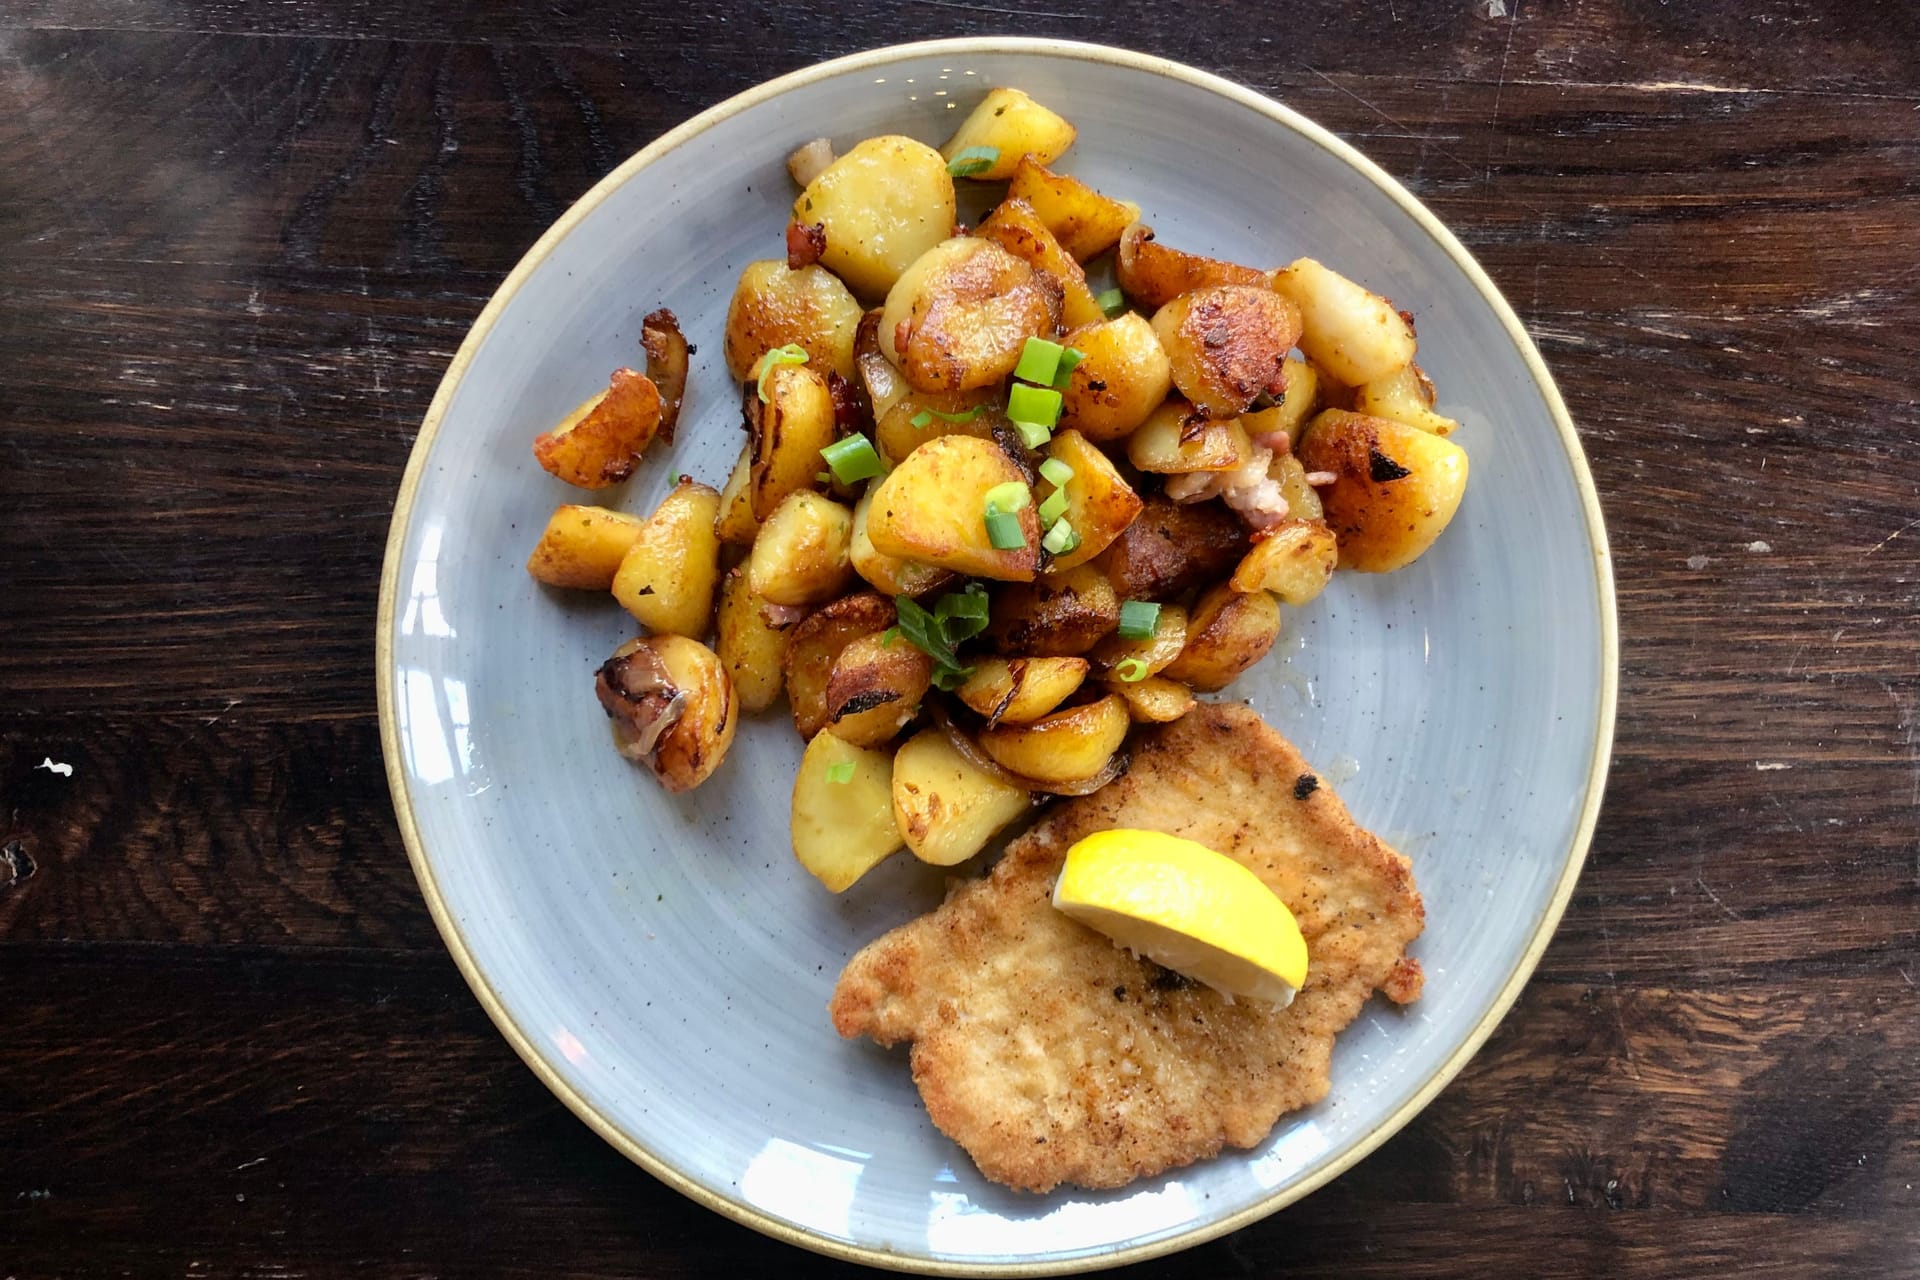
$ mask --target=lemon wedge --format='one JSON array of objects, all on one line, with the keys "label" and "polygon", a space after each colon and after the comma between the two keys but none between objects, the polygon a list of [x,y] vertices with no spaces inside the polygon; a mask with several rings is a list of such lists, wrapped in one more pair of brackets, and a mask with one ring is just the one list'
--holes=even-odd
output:
[{"label": "lemon wedge", "polygon": [[1305,940],[1289,908],[1252,872],[1234,860],[1193,841],[1153,831],[1118,829],[1092,834],[1070,847],[1053,891],[1053,906],[1131,951],[1230,996],[1258,1000],[1285,1008],[1306,979],[1308,956]]}]

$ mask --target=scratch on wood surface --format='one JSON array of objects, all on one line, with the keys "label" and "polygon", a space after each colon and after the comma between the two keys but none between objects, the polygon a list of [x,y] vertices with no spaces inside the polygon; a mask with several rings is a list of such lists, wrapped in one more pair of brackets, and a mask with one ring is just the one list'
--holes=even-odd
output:
[{"label": "scratch on wood surface", "polygon": [[[1519,0],[1515,0],[1507,24],[1507,36],[1497,77],[1493,103],[1491,108],[1489,126],[1497,132],[1501,103],[1519,10]],[[1493,162],[1492,152],[1493,140],[1490,136],[1488,144],[1488,154],[1483,176],[1483,185],[1490,185]],[[1491,5],[1488,13],[1492,16]]]},{"label": "scratch on wood surface", "polygon": [[1864,555],[1870,555],[1879,551],[1913,528],[1920,527],[1920,518],[1916,518],[1897,529],[1865,552]]},{"label": "scratch on wood surface", "polygon": [[1726,905],[1714,891],[1702,878],[1696,876],[1695,885],[1723,912],[1731,919],[1737,921],[1743,921],[1743,918]]}]

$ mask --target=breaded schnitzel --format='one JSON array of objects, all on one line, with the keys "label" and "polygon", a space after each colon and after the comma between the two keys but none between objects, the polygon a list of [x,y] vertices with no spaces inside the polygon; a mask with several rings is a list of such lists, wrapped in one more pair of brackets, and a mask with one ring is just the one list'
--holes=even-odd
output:
[{"label": "breaded schnitzel", "polygon": [[[1290,744],[1243,705],[1202,703],[1182,719],[1140,735],[1128,774],[1093,795],[1063,803],[1011,846],[987,878],[956,884],[940,908],[879,938],[854,957],[838,981],[830,1012],[841,1036],[869,1035],[884,1046],[910,1039],[913,1077],[935,1125],[968,1152],[986,1177],[1017,1189],[1044,1193],[1063,1183],[1106,1189],[1264,1139],[1280,1115],[1325,1096],[1332,1042],[1376,989],[1403,1004],[1419,995],[1422,972],[1403,950],[1421,930],[1424,914],[1407,859],[1361,829]],[[1084,835],[1112,828],[1150,828],[1193,839],[1247,865],[1292,908],[1309,946],[1307,983],[1286,1010],[1227,998],[1128,953],[1050,905],[1051,890],[1067,849]]]}]

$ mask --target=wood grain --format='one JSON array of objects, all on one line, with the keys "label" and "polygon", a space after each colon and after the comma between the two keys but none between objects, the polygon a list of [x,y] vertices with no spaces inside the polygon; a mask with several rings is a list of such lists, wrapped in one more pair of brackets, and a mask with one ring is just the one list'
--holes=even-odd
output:
[{"label": "wood grain", "polygon": [[444,364],[501,276],[563,207],[660,130],[767,76],[885,41],[1009,30],[1120,43],[1196,63],[1276,95],[1355,141],[1429,203],[1485,263],[1538,339],[1574,412],[1606,505],[1621,587],[1622,708],[1609,795],[1586,875],[1537,977],[1481,1055],[1403,1134],[1338,1182],[1271,1220],[1135,1276],[1910,1276],[1920,1239],[1920,503],[1920,269],[1920,11],[1906,5],[1429,3],[1198,8],[1059,0],[1040,14],[932,3],[647,11],[602,0],[249,5],[230,0],[13,0],[0,21],[0,851],[0,1275],[714,1275],[779,1266],[806,1276],[844,1271],[690,1208],[567,1116],[494,1032],[441,949],[402,854],[379,762],[370,665],[375,582],[397,477]]}]

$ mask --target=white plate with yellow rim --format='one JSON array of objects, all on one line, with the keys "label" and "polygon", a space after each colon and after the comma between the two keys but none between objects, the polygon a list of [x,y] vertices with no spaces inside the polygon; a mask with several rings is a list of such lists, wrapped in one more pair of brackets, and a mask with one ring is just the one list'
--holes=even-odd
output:
[{"label": "white plate with yellow rim", "polygon": [[[707,1207],[796,1245],[879,1266],[948,1274],[1070,1272],[1152,1257],[1248,1224],[1326,1183],[1402,1127],[1466,1062],[1519,993],[1568,901],[1596,816],[1612,734],[1616,656],[1611,574],[1597,499],[1566,411],[1526,333],[1472,257],[1409,194],[1345,143],[1267,98],[1206,73],[1143,55],[1055,40],[969,39],[886,48],[793,73],[727,101],[661,137],[591,190],[528,252],[475,323],[431,405],[403,480],[384,567],[377,654],[383,744],[402,832],[426,899],[456,961],[511,1044],[570,1109],[645,1169]],[[645,512],[683,471],[718,486],[740,447],[738,396],[719,357],[725,305],[743,265],[778,255],[792,193],[783,158],[808,138],[904,133],[938,144],[988,86],[1019,86],[1078,125],[1080,138],[1058,167],[1141,206],[1165,243],[1264,266],[1309,253],[1387,293],[1419,318],[1421,358],[1474,461],[1470,491],[1448,534],[1412,568],[1381,578],[1342,573],[1314,605],[1288,612],[1277,651],[1235,686],[1334,780],[1359,820],[1411,855],[1428,907],[1425,996],[1404,1013],[1372,1005],[1338,1042],[1329,1098],[1280,1122],[1266,1143],[1113,1192],[1018,1196],[991,1185],[925,1119],[902,1054],[837,1039],[824,1012],[838,969],[861,944],[937,902],[945,873],[896,857],[840,898],[826,893],[792,862],[786,808],[800,743],[780,712],[744,724],[725,767],[696,793],[672,798],[611,751],[591,672],[632,627],[612,601],[568,599],[531,582],[521,566],[549,511],[577,495],[534,465],[529,440],[638,355],[641,316],[665,304],[701,349],[676,443],[655,450],[611,504]]]}]

